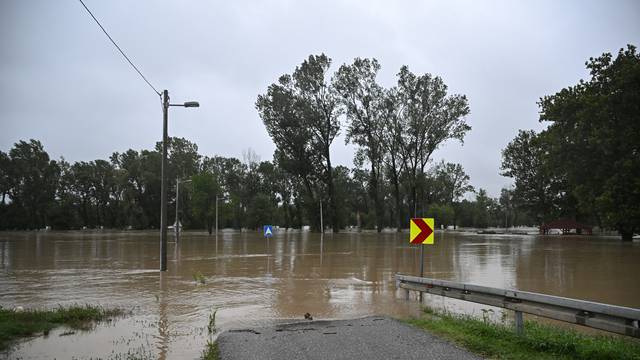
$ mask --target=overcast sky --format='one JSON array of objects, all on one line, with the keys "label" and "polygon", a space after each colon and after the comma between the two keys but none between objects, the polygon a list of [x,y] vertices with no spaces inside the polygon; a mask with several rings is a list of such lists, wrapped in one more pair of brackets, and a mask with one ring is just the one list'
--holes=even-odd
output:
[{"label": "overcast sky", "polygon": [[[537,99],[587,77],[583,62],[604,52],[614,52],[628,44],[640,45],[640,1],[335,1],[108,1],[84,0],[87,5],[156,88],[169,90],[172,101],[199,100],[201,109],[171,108],[169,120],[169,136],[185,137],[197,143],[202,154],[242,157],[242,151],[250,147],[264,160],[270,160],[275,149],[255,109],[255,98],[282,74],[289,73],[309,55],[323,52],[333,59],[334,68],[357,57],[375,57],[382,66],[378,81],[385,86],[393,86],[398,69],[406,63],[413,72],[440,75],[453,93],[467,94],[471,110],[467,120],[472,127],[463,145],[450,141],[434,154],[434,158],[462,164],[476,187],[484,187],[494,196],[511,181],[499,175],[501,151],[520,129],[541,129],[546,125],[538,123]],[[38,1],[0,0],[0,150],[7,151],[20,139],[39,139],[53,158],[65,157],[69,161],[105,159],[114,151],[152,148],[162,135],[161,107],[158,96],[138,77],[76,0]],[[332,146],[334,163],[351,166],[354,149],[340,138]]]}]

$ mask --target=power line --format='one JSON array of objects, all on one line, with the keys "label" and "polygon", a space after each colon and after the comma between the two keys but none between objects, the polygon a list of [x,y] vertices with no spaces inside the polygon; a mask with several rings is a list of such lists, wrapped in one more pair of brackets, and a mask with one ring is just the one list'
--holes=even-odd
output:
[{"label": "power line", "polygon": [[98,25],[113,44],[119,51],[127,61],[136,71],[142,78],[154,91],[157,95],[161,96],[161,94],[147,79],[142,73],[133,63],[129,58],[113,39],[89,9],[82,0],[78,0],[83,6],[89,14]]}]

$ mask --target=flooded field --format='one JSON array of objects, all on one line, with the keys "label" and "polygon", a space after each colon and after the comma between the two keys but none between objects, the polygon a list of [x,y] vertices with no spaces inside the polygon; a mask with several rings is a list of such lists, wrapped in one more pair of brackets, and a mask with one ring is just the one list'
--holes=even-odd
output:
[{"label": "flooded field", "polygon": [[[169,243],[169,271],[159,274],[159,236],[157,232],[130,232],[0,233],[0,307],[49,307],[74,304],[96,304],[130,310],[132,315],[96,327],[91,331],[61,337],[65,329],[54,330],[47,336],[23,341],[8,354],[9,358],[126,358],[127,353],[150,358],[197,358],[209,338],[207,327],[210,315],[216,310],[216,327],[218,331],[277,321],[300,319],[308,312],[316,319],[352,318],[373,314],[384,314],[397,317],[417,315],[420,310],[417,301],[405,301],[401,293],[396,292],[393,274],[398,273],[416,274],[419,270],[419,251],[408,244],[408,234],[345,233],[324,235],[294,232],[279,232],[270,240],[263,239],[261,232],[224,232],[217,237],[201,233],[184,233],[179,244]],[[437,232],[435,245],[425,248],[425,276],[435,278],[517,289],[640,308],[640,283],[637,277],[640,261],[640,243],[623,243],[617,238],[517,235],[480,235],[472,233]],[[427,302],[473,313],[477,307],[430,296]]]}]

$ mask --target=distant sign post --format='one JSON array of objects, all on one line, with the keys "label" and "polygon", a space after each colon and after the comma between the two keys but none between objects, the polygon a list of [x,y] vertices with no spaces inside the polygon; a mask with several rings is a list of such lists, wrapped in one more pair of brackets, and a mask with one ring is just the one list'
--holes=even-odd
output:
[{"label": "distant sign post", "polygon": [[[424,273],[424,244],[433,245],[434,243],[434,231],[435,225],[434,218],[412,218],[410,221],[410,244],[420,245],[420,277],[423,277]],[[422,303],[422,292],[420,292],[420,300]]]},{"label": "distant sign post", "polygon": [[271,238],[273,235],[273,226],[271,225],[264,225],[263,227],[264,237],[267,238]]}]

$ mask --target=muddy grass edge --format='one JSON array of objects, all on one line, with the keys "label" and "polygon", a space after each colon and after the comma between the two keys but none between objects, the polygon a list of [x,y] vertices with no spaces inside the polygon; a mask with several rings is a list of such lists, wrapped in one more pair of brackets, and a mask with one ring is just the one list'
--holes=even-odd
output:
[{"label": "muddy grass edge", "polygon": [[74,330],[87,330],[97,323],[107,321],[127,315],[127,312],[119,308],[106,308],[99,306],[86,304],[80,305],[60,306],[56,308],[46,309],[21,309],[23,308],[9,309],[0,307],[0,351],[8,351],[11,346],[20,339],[40,335],[46,335],[53,329],[62,326],[66,326]]},{"label": "muddy grass edge", "polygon": [[418,318],[401,319],[406,323],[439,336],[457,345],[483,357],[502,359],[629,359],[640,360],[640,340],[612,335],[596,335],[586,334],[572,329],[562,328],[532,320],[525,321],[523,335],[516,335],[513,324],[505,318],[498,322],[491,320],[487,317],[479,318],[468,315],[462,315],[426,307],[422,315]]}]

